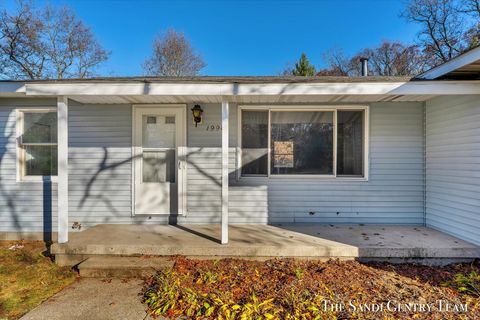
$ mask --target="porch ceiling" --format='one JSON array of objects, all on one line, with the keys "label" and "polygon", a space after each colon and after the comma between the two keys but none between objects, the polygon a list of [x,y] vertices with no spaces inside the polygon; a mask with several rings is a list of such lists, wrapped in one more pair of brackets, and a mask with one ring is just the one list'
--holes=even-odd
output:
[{"label": "porch ceiling", "polygon": [[[410,102],[426,101],[436,96],[434,95],[291,95],[263,96],[253,95],[251,96],[229,96],[228,100],[234,103],[254,104],[267,103],[357,103],[380,102],[384,101],[401,102],[412,101]],[[68,98],[83,104],[142,104],[165,103],[220,103],[226,98],[221,95],[131,95],[73,95]]]}]

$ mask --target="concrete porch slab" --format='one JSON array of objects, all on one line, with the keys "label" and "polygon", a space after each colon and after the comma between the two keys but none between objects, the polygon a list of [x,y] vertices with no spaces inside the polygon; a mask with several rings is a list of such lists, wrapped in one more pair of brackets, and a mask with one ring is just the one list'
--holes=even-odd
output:
[{"label": "concrete porch slab", "polygon": [[175,262],[167,257],[156,257],[106,256],[95,256],[89,258],[78,266],[80,276],[88,278],[141,278],[153,275],[160,270],[171,269]]},{"label": "concrete porch slab", "polygon": [[203,258],[238,257],[282,257],[367,259],[474,259],[480,257],[480,247],[432,229],[421,227],[395,226],[341,225],[301,224],[285,224],[281,225],[233,225],[229,226],[230,240],[228,245],[220,245],[220,225],[99,225],[81,232],[71,233],[69,242],[65,244],[54,244],[51,249],[61,264],[75,264],[74,259],[68,263],[67,259],[75,255],[81,261],[93,255],[107,255],[128,256],[151,255],[165,256],[178,255]]}]

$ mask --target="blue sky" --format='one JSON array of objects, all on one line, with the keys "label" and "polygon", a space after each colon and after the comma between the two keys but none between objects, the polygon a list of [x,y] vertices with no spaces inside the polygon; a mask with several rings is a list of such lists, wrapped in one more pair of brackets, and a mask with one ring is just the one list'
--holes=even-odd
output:
[{"label": "blue sky", "polygon": [[[401,0],[359,0],[275,1],[162,1],[132,0],[49,0],[52,5],[65,4],[73,8],[79,17],[91,28],[105,48],[112,51],[110,59],[99,71],[102,75],[117,76],[141,75],[141,64],[149,54],[154,37],[162,31],[171,28],[184,32],[194,47],[203,57],[207,64],[201,74],[210,75],[276,75],[288,64],[298,59],[304,51],[317,68],[322,67],[322,52],[333,47],[342,47],[347,54],[354,53],[364,47],[375,45],[384,39],[398,40],[405,42],[414,42],[418,30],[416,25],[407,23],[399,16],[405,2]],[[0,0],[0,3],[6,1],[7,8],[12,8],[15,0]],[[37,0],[37,4],[42,5],[45,1]]]}]

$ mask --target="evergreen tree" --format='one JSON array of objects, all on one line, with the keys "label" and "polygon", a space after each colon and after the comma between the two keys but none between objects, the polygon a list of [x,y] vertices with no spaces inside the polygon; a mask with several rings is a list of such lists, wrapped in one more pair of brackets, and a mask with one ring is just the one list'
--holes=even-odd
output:
[{"label": "evergreen tree", "polygon": [[295,64],[295,67],[293,71],[292,70],[292,75],[297,76],[315,76],[316,72],[315,68],[310,62],[306,56],[305,53],[302,53],[301,57],[298,63]]}]

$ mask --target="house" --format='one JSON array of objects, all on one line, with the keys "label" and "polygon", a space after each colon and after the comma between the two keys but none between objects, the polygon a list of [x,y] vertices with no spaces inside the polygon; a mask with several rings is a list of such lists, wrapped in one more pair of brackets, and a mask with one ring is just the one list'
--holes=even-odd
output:
[{"label": "house", "polygon": [[222,243],[228,243],[228,224],[265,224],[286,223],[424,225],[480,246],[480,47],[415,78],[399,77],[325,77],[303,78],[267,77],[118,78],[0,82],[0,126],[3,131],[0,144],[0,232],[3,238],[57,233],[59,243],[69,242],[69,233],[81,231],[100,224],[181,224],[220,223],[222,227]]}]

